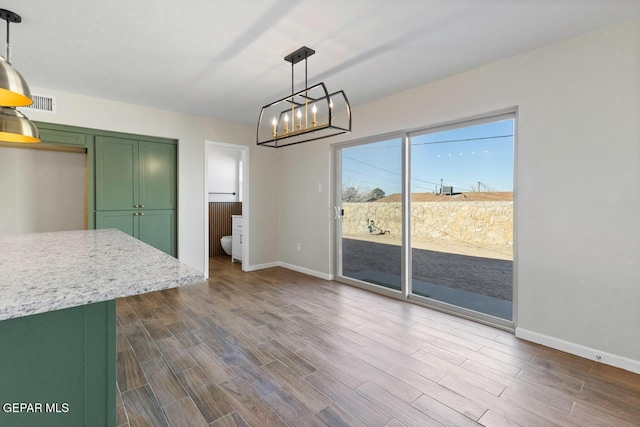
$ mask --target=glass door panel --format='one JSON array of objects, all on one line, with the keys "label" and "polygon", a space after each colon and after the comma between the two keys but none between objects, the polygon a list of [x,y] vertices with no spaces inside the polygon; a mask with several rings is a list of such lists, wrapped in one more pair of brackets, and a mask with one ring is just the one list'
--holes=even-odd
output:
[{"label": "glass door panel", "polygon": [[398,138],[354,146],[340,149],[338,153],[340,166],[339,174],[341,197],[338,209],[342,212],[339,224],[339,242],[340,246],[339,275],[399,291],[401,287],[402,210],[402,139]]},{"label": "glass door panel", "polygon": [[411,290],[413,294],[507,320],[513,320],[513,218],[514,118],[418,135],[410,137],[411,163]]}]

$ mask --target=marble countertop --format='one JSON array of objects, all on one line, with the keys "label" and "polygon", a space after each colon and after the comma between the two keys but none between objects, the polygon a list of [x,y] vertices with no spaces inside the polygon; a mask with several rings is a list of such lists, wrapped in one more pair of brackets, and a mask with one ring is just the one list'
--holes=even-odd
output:
[{"label": "marble countertop", "polygon": [[176,259],[118,230],[117,229],[40,233],[10,236],[0,236],[0,320],[19,317],[171,288],[204,281],[204,275],[199,271],[180,262]]}]

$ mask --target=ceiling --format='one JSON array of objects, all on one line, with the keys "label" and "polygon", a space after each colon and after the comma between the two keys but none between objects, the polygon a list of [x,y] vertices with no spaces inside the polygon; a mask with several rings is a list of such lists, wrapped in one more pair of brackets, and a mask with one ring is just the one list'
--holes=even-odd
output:
[{"label": "ceiling", "polygon": [[[353,106],[433,81],[600,27],[640,15],[640,0],[276,0],[248,0],[228,1],[206,0],[171,1],[163,0],[70,0],[40,1],[8,0],[0,6],[22,15],[22,24],[11,24],[11,61],[32,86],[80,94],[173,111],[254,124],[262,106],[290,93],[291,66],[283,57],[305,44],[317,51],[308,61],[309,84],[324,81],[329,91],[344,90]],[[303,89],[304,62],[296,66],[296,90]]]}]

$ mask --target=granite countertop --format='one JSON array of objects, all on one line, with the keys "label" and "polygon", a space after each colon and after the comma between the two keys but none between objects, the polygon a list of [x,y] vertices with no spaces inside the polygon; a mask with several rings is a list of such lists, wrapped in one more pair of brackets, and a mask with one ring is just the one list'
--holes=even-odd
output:
[{"label": "granite countertop", "polygon": [[0,236],[0,320],[3,320],[135,295],[204,281],[204,275],[199,271],[180,262],[176,259],[118,230],[108,229],[27,234],[11,236]]}]

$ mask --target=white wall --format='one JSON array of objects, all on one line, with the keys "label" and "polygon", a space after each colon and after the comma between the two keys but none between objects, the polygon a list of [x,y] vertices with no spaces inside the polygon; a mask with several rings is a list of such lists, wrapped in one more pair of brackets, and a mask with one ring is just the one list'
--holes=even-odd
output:
[{"label": "white wall", "polygon": [[[256,264],[275,262],[278,258],[277,242],[278,198],[270,195],[278,179],[278,172],[272,165],[277,163],[278,156],[276,150],[255,146],[255,128],[251,126],[182,114],[62,92],[51,89],[31,87],[33,92],[57,96],[57,115],[29,110],[26,114],[33,120],[145,135],[178,139],[178,251],[180,260],[203,271],[207,264],[204,255],[204,214],[205,210],[204,177],[204,140],[249,145],[251,158],[250,171],[252,198],[250,205],[250,227],[252,231],[250,254],[251,262]],[[269,227],[262,227],[261,223],[267,223]]]},{"label": "white wall", "polygon": [[85,228],[85,164],[86,154],[80,153],[61,152],[9,147],[0,147],[0,235],[8,235],[41,232],[79,230]]},{"label": "white wall", "polygon": [[[280,229],[279,244],[280,260],[285,263],[311,270],[321,277],[332,275],[331,250],[332,237],[330,232],[331,220],[331,189],[329,183],[331,154],[327,143],[317,141],[279,149],[281,156],[280,179]],[[297,250],[297,243],[301,244],[301,251]],[[322,185],[322,192],[319,191],[318,185]]]},{"label": "white wall", "polygon": [[[330,243],[327,238],[331,231],[330,208],[326,193],[317,193],[316,184],[321,183],[327,188],[330,182],[330,144],[388,132],[448,122],[514,106],[518,106],[517,175],[517,243],[518,329],[521,336],[589,357],[601,354],[604,362],[640,370],[640,181],[640,18],[629,21],[523,54],[355,108],[353,112],[353,133],[344,137],[293,146],[281,150],[280,251],[281,261],[331,275]],[[296,242],[303,242],[303,252],[295,251]]]},{"label": "white wall", "polygon": [[[209,202],[240,202],[239,169],[241,158],[241,151],[217,147],[209,146],[207,150],[208,162],[208,198]],[[220,193],[236,193],[234,194],[222,194]]]}]

